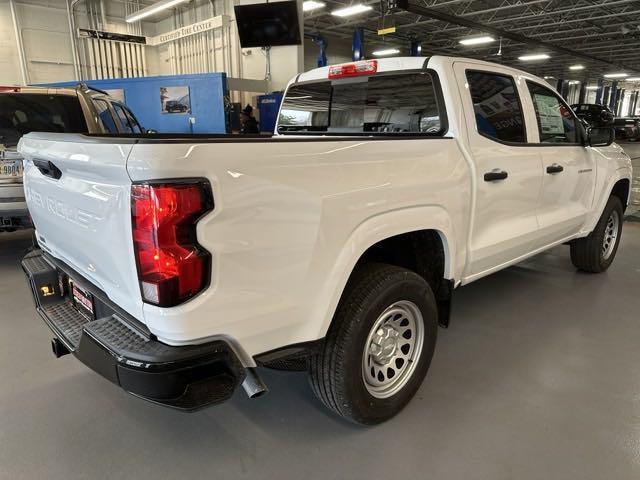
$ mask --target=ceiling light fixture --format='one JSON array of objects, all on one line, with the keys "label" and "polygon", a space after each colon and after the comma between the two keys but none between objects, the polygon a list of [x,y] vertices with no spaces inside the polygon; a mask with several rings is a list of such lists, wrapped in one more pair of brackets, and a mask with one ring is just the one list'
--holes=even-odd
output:
[{"label": "ceiling light fixture", "polygon": [[398,54],[400,53],[400,50],[396,48],[388,48],[390,49],[385,49],[374,51],[371,53],[375,56],[386,56]]},{"label": "ceiling light fixture", "polygon": [[373,9],[373,7],[369,5],[356,4],[351,6],[335,10],[331,12],[332,15],[340,17],[346,17],[362,13],[369,11]]},{"label": "ceiling light fixture", "polygon": [[482,37],[477,37],[467,38],[459,40],[459,43],[466,46],[470,46],[483,44],[490,43],[495,41],[495,38],[494,38],[490,36],[480,36]]},{"label": "ceiling light fixture", "polygon": [[585,88],[588,90],[596,90],[600,87],[594,86],[589,86]]},{"label": "ceiling light fixture", "polygon": [[543,78],[546,80],[550,79],[554,79],[556,77],[552,76],[544,76]]},{"label": "ceiling light fixture", "polygon": [[626,81],[635,82],[640,81],[640,77],[635,77],[631,78],[626,78]]},{"label": "ceiling light fixture", "polygon": [[569,81],[568,84],[571,85],[576,85],[582,83],[579,81]]},{"label": "ceiling light fixture", "polygon": [[576,71],[579,70],[583,70],[585,67],[582,65],[572,65],[574,66],[570,66],[569,69],[572,70]]},{"label": "ceiling light fixture", "polygon": [[530,61],[545,60],[550,58],[551,57],[547,54],[532,54],[528,55],[524,55],[517,58],[521,61]]},{"label": "ceiling light fixture", "polygon": [[307,0],[303,2],[303,12],[307,12],[326,7],[326,3],[320,1],[312,0]]},{"label": "ceiling light fixture", "polygon": [[155,14],[161,11],[168,9],[177,5],[183,3],[190,1],[191,0],[163,0],[140,10],[130,15],[126,16],[125,21],[128,23],[132,23]]},{"label": "ceiling light fixture", "polygon": [[621,73],[613,73],[605,74],[604,77],[607,78],[623,78],[629,76],[627,75],[629,74],[620,72]]}]

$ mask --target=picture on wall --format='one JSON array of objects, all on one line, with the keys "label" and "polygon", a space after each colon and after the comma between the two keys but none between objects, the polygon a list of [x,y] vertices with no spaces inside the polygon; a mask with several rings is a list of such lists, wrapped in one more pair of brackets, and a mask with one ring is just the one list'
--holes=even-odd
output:
[{"label": "picture on wall", "polygon": [[189,86],[180,86],[178,87],[161,87],[160,90],[161,114],[179,114],[190,113],[190,101]]},{"label": "picture on wall", "polygon": [[104,90],[109,96],[118,101],[122,103],[126,103],[125,100],[125,94],[124,89],[107,89],[105,90]]}]

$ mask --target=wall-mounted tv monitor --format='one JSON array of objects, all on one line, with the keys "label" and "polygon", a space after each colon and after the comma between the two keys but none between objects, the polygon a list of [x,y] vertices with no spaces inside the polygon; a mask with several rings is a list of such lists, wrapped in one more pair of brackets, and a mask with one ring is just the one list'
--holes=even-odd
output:
[{"label": "wall-mounted tv monitor", "polygon": [[300,27],[297,2],[293,0],[280,2],[235,6],[235,13],[241,48],[252,48],[291,45],[301,45]]}]

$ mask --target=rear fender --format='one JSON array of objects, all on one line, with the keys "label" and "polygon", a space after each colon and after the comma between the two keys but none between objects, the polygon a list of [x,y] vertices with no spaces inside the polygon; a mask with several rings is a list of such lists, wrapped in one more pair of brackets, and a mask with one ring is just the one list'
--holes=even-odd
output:
[{"label": "rear fender", "polygon": [[377,243],[391,237],[419,230],[434,230],[438,232],[442,240],[445,256],[445,267],[444,274],[445,278],[453,280],[456,276],[456,268],[455,264],[456,248],[453,224],[447,211],[439,206],[419,206],[401,210],[382,213],[366,220],[354,230],[343,247],[329,276],[324,283],[324,290],[317,298],[315,307],[310,310],[322,316],[309,324],[319,326],[319,330],[310,334],[309,338],[321,338],[325,336],[328,330],[347,282],[360,258],[371,247]]}]

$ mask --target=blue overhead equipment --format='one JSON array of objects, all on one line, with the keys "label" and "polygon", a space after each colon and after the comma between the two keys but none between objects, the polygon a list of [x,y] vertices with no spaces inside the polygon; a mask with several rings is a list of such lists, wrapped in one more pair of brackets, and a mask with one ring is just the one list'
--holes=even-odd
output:
[{"label": "blue overhead equipment", "polygon": [[422,55],[422,46],[420,41],[416,40],[412,40],[410,46],[410,56],[414,57],[418,57]]},{"label": "blue overhead equipment", "polygon": [[328,41],[320,34],[305,34],[306,37],[311,38],[314,44],[318,45],[320,49],[319,54],[317,58],[317,67],[324,67],[328,65],[328,62],[326,53],[328,45]]},{"label": "blue overhead equipment", "polygon": [[365,48],[364,28],[358,28],[354,31],[353,38],[352,46],[353,54],[353,61],[358,61],[365,59],[364,47]]}]

